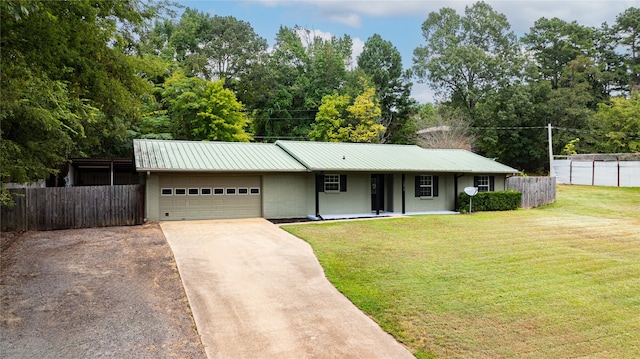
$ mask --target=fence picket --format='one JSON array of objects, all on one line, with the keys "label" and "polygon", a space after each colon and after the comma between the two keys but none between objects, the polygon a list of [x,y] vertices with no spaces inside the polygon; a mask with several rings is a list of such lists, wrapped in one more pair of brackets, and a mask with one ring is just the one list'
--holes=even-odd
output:
[{"label": "fence picket", "polygon": [[1,211],[0,226],[2,231],[23,230],[43,230],[130,225],[142,224],[144,209],[144,190],[143,185],[120,185],[116,186],[101,186],[16,189],[11,190],[14,199],[15,205],[11,207],[2,206]]},{"label": "fence picket", "polygon": [[522,193],[522,197],[521,208],[532,208],[552,203],[554,203],[556,198],[556,177],[514,177],[516,176],[507,178],[506,185],[506,189],[512,189]]}]

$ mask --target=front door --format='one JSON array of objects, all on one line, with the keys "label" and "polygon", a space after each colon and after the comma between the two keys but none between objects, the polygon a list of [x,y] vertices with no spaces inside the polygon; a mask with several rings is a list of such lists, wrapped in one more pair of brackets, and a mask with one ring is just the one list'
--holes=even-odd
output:
[{"label": "front door", "polygon": [[372,211],[380,212],[378,211],[384,211],[384,197],[385,199],[384,192],[384,174],[371,174],[371,207]]}]

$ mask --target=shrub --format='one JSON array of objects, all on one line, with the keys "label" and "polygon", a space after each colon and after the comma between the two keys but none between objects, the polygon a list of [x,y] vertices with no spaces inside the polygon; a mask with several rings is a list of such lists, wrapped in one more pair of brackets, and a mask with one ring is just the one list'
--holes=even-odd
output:
[{"label": "shrub", "polygon": [[[523,193],[512,190],[506,190],[508,191],[486,192],[481,192],[474,196],[472,202],[472,211],[497,211],[514,210],[520,207],[522,194]],[[459,194],[458,202],[459,204],[459,211],[463,213],[469,212],[469,196],[463,192]]]}]

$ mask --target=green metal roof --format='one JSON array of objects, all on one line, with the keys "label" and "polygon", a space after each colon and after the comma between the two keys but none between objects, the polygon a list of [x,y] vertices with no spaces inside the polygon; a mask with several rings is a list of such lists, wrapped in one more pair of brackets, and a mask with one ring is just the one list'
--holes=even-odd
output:
[{"label": "green metal roof", "polygon": [[306,168],[280,148],[274,144],[232,142],[177,141],[136,139],[133,144],[136,168],[139,171],[175,171],[232,172],[306,172]]},{"label": "green metal roof", "polygon": [[213,142],[150,140],[136,139],[134,143],[135,164],[138,171],[231,172],[290,172],[323,171],[399,172],[444,172],[467,173],[518,173],[515,169],[492,160],[465,150],[451,149],[423,149],[417,146],[407,145],[281,141],[271,144],[231,142]]},{"label": "green metal roof", "polygon": [[423,149],[417,146],[407,145],[343,143],[285,141],[277,141],[276,144],[282,148],[311,171],[357,171],[390,172],[400,171],[407,172],[454,172],[477,173],[517,173],[518,170],[465,150],[453,149]]}]

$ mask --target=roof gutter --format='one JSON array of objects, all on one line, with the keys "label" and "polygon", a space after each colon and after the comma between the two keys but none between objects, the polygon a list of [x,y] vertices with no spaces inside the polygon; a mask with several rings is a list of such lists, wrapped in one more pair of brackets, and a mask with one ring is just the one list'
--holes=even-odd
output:
[{"label": "roof gutter", "polygon": [[191,173],[195,172],[200,173],[286,173],[299,173],[310,172],[306,169],[288,169],[284,170],[266,169],[253,169],[249,170],[243,169],[178,169],[156,168],[136,168],[136,172],[161,172],[165,173],[172,172],[186,172]]}]

